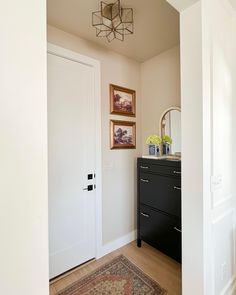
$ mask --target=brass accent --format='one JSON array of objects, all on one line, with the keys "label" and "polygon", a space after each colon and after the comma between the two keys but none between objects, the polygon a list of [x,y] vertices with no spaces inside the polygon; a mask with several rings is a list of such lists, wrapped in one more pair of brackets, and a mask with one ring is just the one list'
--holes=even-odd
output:
[{"label": "brass accent", "polygon": [[126,35],[133,34],[134,30],[133,8],[122,8],[119,0],[114,3],[106,3],[101,0],[100,7],[101,11],[96,11],[92,13],[92,24],[96,29],[96,37],[104,37],[110,42],[115,39],[122,41],[124,41],[124,36]]}]

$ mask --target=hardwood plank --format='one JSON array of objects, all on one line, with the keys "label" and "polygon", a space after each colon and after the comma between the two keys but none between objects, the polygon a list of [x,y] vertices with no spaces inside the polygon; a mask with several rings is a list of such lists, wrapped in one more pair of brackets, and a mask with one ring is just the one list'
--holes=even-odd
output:
[{"label": "hardwood plank", "polygon": [[54,286],[52,285],[50,285],[50,295],[55,295],[56,294],[56,290]]}]

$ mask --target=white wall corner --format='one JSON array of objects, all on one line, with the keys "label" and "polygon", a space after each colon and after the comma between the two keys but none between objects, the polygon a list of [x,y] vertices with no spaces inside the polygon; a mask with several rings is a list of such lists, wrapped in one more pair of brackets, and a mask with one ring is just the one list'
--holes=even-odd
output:
[{"label": "white wall corner", "polygon": [[98,259],[120,248],[128,244],[136,239],[137,234],[136,230],[133,231],[121,237],[106,244],[102,246],[101,250],[98,254],[96,258],[97,259]]},{"label": "white wall corner", "polygon": [[187,8],[191,6],[200,0],[166,0],[169,4],[175,8],[178,12],[181,12]]}]

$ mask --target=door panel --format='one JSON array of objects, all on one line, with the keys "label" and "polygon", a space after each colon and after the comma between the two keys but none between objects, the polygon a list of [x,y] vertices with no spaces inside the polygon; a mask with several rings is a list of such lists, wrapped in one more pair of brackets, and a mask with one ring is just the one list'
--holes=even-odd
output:
[{"label": "door panel", "polygon": [[95,257],[95,192],[82,190],[88,186],[88,181],[87,177],[88,173],[94,173],[95,164],[94,119],[94,91],[93,68],[83,64],[50,54],[48,54],[48,125],[49,181],[49,232],[50,254],[50,278],[54,277],[94,257]]}]

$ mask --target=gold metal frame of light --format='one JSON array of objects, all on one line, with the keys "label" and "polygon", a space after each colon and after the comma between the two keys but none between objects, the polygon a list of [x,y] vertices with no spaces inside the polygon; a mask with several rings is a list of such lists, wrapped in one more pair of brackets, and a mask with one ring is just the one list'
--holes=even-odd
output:
[{"label": "gold metal frame of light", "polygon": [[100,5],[101,9],[100,11],[96,11],[92,13],[92,24],[96,29],[96,37],[104,37],[110,42],[115,39],[122,41],[124,41],[124,36],[126,35],[133,34],[134,30],[133,9],[131,8],[122,8],[119,0],[114,3],[108,4],[102,1]]}]

